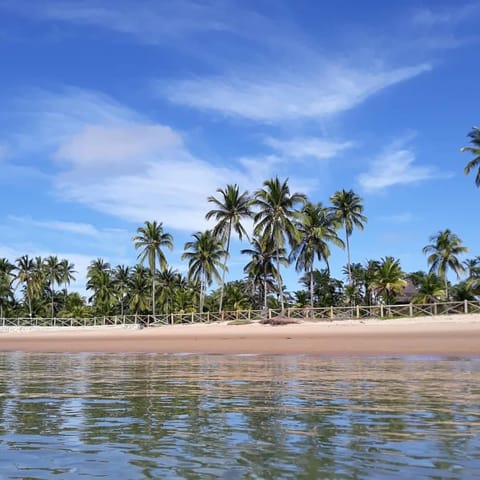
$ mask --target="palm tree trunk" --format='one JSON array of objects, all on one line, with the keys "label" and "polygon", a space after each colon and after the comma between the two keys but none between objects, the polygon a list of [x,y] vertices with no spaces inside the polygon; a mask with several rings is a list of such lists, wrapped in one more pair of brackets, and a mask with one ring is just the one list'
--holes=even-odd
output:
[{"label": "palm tree trunk", "polygon": [[155,277],[155,273],[153,270],[152,275],[152,313],[155,318],[156,310],[156,301],[155,294],[156,284]]},{"label": "palm tree trunk", "polygon": [[281,307],[281,314],[283,317],[285,309],[284,304],[283,287],[282,280],[280,272],[280,262],[279,258],[278,249],[277,250],[276,256],[277,270],[277,282],[279,290],[280,299]]},{"label": "palm tree trunk", "polygon": [[446,300],[448,303],[449,298],[448,291],[448,281],[447,276],[445,271],[444,277],[445,291]]},{"label": "palm tree trunk", "polygon": [[225,280],[226,266],[229,255],[230,242],[231,238],[231,222],[230,220],[227,240],[226,253],[224,261],[222,277],[222,281],[221,288],[219,306],[219,312],[221,312],[223,307],[223,302],[224,290]]},{"label": "palm tree trunk", "polygon": [[205,272],[203,272],[200,286],[200,296],[199,309],[199,313],[202,313],[203,311],[204,304],[205,290],[205,286],[206,282],[205,277],[206,276]]},{"label": "palm tree trunk", "polygon": [[264,305],[264,308],[266,311],[267,307],[267,282],[266,263],[264,266],[263,286]]},{"label": "palm tree trunk", "polygon": [[349,284],[350,286],[352,283],[351,262],[350,256],[349,237],[348,232],[346,226],[345,229],[346,238],[347,258],[347,270],[348,274]]},{"label": "palm tree trunk", "polygon": [[313,268],[311,268],[310,271],[310,305],[312,310],[314,307],[313,297],[314,295],[314,291],[313,272]]}]

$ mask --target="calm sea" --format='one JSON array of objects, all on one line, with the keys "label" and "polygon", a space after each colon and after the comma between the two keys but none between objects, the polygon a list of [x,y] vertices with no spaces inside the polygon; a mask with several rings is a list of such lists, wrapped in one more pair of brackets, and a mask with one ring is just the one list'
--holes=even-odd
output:
[{"label": "calm sea", "polygon": [[326,358],[311,356],[247,356],[55,354],[0,353],[0,479],[64,479],[89,478],[148,479],[386,479],[467,479],[480,477],[480,359],[446,358]]}]

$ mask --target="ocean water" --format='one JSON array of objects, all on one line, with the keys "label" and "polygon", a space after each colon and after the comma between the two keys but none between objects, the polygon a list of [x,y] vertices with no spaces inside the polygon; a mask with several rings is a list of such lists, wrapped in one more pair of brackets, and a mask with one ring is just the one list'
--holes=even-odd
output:
[{"label": "ocean water", "polygon": [[328,358],[313,356],[128,355],[108,354],[32,354],[0,352],[0,479],[51,479],[104,478],[133,479],[390,479],[461,479],[480,478],[480,358]]}]

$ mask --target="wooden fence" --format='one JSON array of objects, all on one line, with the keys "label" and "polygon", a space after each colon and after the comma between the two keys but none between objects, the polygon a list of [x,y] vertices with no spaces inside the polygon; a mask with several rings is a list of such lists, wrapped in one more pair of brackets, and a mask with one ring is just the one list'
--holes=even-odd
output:
[{"label": "wooden fence", "polygon": [[[115,325],[120,326],[136,326],[151,327],[165,325],[222,322],[253,322],[281,315],[280,309],[269,309],[267,310],[252,310],[196,313],[178,313],[174,314],[107,316],[87,318],[0,318],[0,327],[79,327]],[[381,305],[369,306],[345,306],[308,308],[310,307],[300,308],[291,307],[286,309],[284,315],[289,318],[301,320],[322,321],[374,318],[391,318],[480,313],[480,301],[463,301],[426,304]]]}]

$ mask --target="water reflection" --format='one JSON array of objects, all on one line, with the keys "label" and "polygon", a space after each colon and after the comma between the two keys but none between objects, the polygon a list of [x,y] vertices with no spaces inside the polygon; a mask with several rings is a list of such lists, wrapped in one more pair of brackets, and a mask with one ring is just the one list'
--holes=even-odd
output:
[{"label": "water reflection", "polygon": [[194,479],[217,478],[231,479],[404,478],[472,478],[480,474],[480,359],[326,359],[304,356],[246,357],[226,356],[103,355],[91,354],[77,355],[4,353],[0,355],[0,479],[80,478],[177,478]]}]

